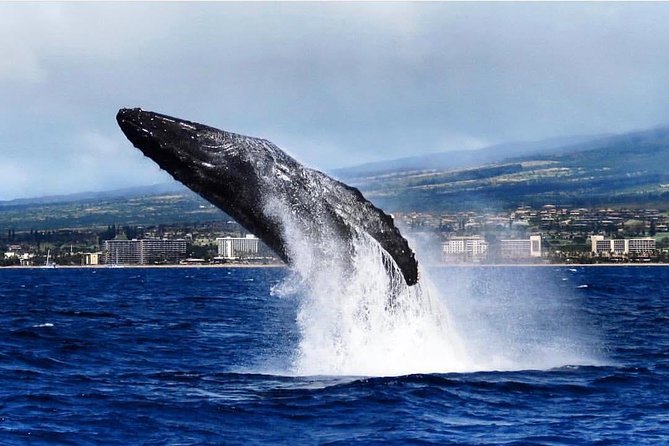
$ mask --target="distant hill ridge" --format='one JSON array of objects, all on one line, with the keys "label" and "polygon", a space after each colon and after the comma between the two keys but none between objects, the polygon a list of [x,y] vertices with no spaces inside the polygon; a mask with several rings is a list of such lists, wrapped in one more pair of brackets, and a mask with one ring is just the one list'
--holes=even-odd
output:
[{"label": "distant hill ridge", "polygon": [[367,176],[359,171],[339,171],[340,178],[361,189],[373,202],[387,210],[412,210],[438,211],[477,208],[509,208],[521,203],[536,205],[550,203],[566,205],[595,206],[606,204],[669,206],[669,126],[624,134],[602,136],[548,149],[540,144],[527,150],[537,150],[531,155],[507,156],[509,152],[499,155],[499,161],[473,167],[458,167],[442,168],[416,162],[394,170],[372,170]]},{"label": "distant hill ridge", "polygon": [[179,183],[175,182],[151,186],[129,188],[103,192],[91,192],[68,195],[15,200],[0,202],[0,231],[13,230],[42,230],[102,227],[114,224],[118,225],[143,226],[178,223],[198,223],[214,221],[228,221],[230,217]]},{"label": "distant hill ridge", "polygon": [[16,199],[0,201],[0,209],[11,206],[38,205],[92,201],[121,199],[173,193],[182,193],[189,190],[176,181],[174,182],[164,183],[145,186],[140,186],[117,189],[105,191],[92,191],[69,194]]},{"label": "distant hill ridge", "polygon": [[474,150],[460,150],[436,153],[368,163],[333,170],[333,174],[342,178],[351,178],[390,173],[400,170],[422,170],[431,169],[442,170],[466,167],[472,167],[491,163],[500,162],[508,158],[546,153],[560,149],[564,150],[570,147],[577,149],[579,144],[609,137],[612,135],[588,135],[557,138],[535,141],[526,141],[498,144]]},{"label": "distant hill ridge", "polygon": [[653,134],[665,134],[669,132],[669,126],[660,126],[655,128],[630,132],[621,134],[607,134],[587,135],[552,138],[535,141],[522,141],[498,144],[474,150],[460,150],[436,153],[361,164],[355,166],[336,169],[331,172],[336,176],[343,179],[386,174],[398,171],[423,170],[443,170],[478,166],[531,156],[538,156],[544,154],[556,155],[595,149],[609,143],[621,140],[646,137]]},{"label": "distant hill ridge", "polygon": [[[358,188],[373,202],[388,212],[407,211],[427,211],[438,212],[475,209],[505,209],[521,204],[540,205],[549,203],[567,206],[628,206],[669,208],[669,126],[617,135],[580,136],[539,141],[498,145],[478,150],[440,153],[367,164],[333,171],[333,175]],[[114,224],[153,224],[221,220],[229,217],[174,180],[170,183],[100,192],[90,192],[67,195],[0,201],[0,229],[49,229]]]}]

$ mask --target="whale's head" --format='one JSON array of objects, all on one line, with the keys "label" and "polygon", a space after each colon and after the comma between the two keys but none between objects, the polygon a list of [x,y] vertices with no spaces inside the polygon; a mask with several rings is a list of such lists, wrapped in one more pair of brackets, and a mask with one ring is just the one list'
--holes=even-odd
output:
[{"label": "whale's head", "polygon": [[[244,186],[253,181],[258,156],[253,159],[241,147],[237,140],[246,137],[193,122],[137,108],[122,108],[117,114],[116,119],[121,129],[134,146],[179,181],[209,199],[229,201],[231,196],[239,194],[242,190],[254,190]],[[222,197],[211,197],[213,191]]]},{"label": "whale's head", "polygon": [[[279,149],[268,141],[224,131],[197,123],[137,108],[123,108],[117,114],[116,119],[123,132],[135,147],[183,184],[226,212],[249,230],[262,238],[273,230],[257,214],[263,210],[263,179]],[[282,246],[275,242],[276,236],[273,234],[263,239],[276,252],[282,253]]]},{"label": "whale's head", "polygon": [[136,108],[128,109],[123,108],[118,112],[116,118],[120,127],[128,139],[146,156],[155,161],[158,165],[181,181],[187,183],[197,180],[205,180],[208,175],[216,175],[215,169],[222,167],[221,161],[225,164],[226,159],[220,156],[221,131],[196,123]]}]

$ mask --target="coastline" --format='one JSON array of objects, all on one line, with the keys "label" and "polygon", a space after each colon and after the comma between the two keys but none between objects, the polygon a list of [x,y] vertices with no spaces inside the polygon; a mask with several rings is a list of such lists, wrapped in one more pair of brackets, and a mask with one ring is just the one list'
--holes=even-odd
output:
[{"label": "coastline", "polygon": [[0,270],[5,269],[154,269],[177,268],[285,268],[288,266],[284,264],[215,264],[193,265],[172,264],[168,265],[121,265],[116,267],[112,267],[107,265],[58,265],[54,268],[46,268],[42,265],[30,266],[24,266],[16,265],[0,267]]},{"label": "coastline", "polygon": [[[0,270],[9,269],[123,269],[159,269],[182,268],[245,268],[249,269],[256,268],[288,268],[288,265],[281,263],[275,263],[271,264],[214,264],[192,265],[173,264],[167,265],[123,265],[116,267],[111,267],[107,265],[58,265],[54,268],[46,268],[42,265],[30,266],[24,266],[16,265],[0,267]],[[530,267],[568,267],[572,268],[583,267],[669,267],[669,263],[606,263],[584,264],[562,263],[505,263],[495,264],[455,263],[451,264],[442,263],[438,264],[426,264],[425,267],[430,268],[469,268]]]},{"label": "coastline", "polygon": [[463,263],[459,264],[436,264],[426,265],[429,267],[568,267],[572,268],[581,267],[657,267],[669,267],[669,263],[596,263],[590,264],[568,263],[511,263],[489,264],[474,264],[476,263],[466,264]]}]

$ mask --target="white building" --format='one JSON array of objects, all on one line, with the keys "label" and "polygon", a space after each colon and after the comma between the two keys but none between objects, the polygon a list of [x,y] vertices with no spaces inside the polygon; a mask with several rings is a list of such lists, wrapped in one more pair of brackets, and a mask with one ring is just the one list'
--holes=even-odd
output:
[{"label": "white building", "polygon": [[34,254],[28,253],[19,253],[15,251],[9,251],[4,253],[4,257],[6,260],[15,258],[19,260],[21,266],[28,266],[32,265]]},{"label": "white building", "polygon": [[216,240],[218,247],[218,256],[227,260],[232,260],[240,258],[256,258],[261,257],[261,242],[254,234],[248,234],[242,238],[234,238],[230,237],[218,238]]},{"label": "white building", "polygon": [[650,253],[656,250],[656,240],[650,237],[630,239],[606,239],[601,235],[593,235],[591,238],[591,252],[594,254],[610,254],[621,255]]},{"label": "white building", "polygon": [[485,258],[487,256],[488,248],[488,244],[481,236],[475,236],[471,237],[453,237],[449,239],[442,244],[442,256],[445,261],[451,261],[456,258],[478,260]]},{"label": "white building", "polygon": [[591,251],[592,253],[596,253],[600,252],[599,249],[603,249],[607,246],[611,247],[609,243],[609,245],[603,245],[605,244],[603,243],[600,246],[600,242],[603,242],[605,238],[603,235],[593,235],[590,237],[591,241]]},{"label": "white building", "polygon": [[542,250],[541,235],[533,235],[528,239],[506,239],[500,240],[500,253],[502,258],[538,258],[542,257]]},{"label": "white building", "polygon": [[103,250],[105,263],[114,265],[121,264],[141,264],[164,263],[177,263],[186,257],[187,249],[187,242],[183,239],[135,239],[131,240],[109,240],[105,241]]},{"label": "white building", "polygon": [[648,237],[646,238],[629,239],[627,248],[629,253],[650,253],[656,250],[656,241],[652,238]]},{"label": "white building", "polygon": [[82,259],[82,264],[85,265],[98,265],[102,263],[103,259],[103,253],[101,252],[96,252],[92,253],[84,253]]}]

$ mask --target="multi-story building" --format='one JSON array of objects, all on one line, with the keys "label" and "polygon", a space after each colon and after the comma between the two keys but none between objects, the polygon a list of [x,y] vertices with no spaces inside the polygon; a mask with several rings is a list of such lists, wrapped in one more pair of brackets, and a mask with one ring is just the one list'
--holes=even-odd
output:
[{"label": "multi-story building", "polygon": [[591,252],[594,254],[609,254],[618,255],[641,254],[649,254],[656,250],[656,240],[650,237],[629,239],[607,239],[602,235],[593,235],[591,238]]},{"label": "multi-story building", "polygon": [[542,256],[541,235],[533,235],[528,239],[506,239],[500,240],[500,254],[502,258],[537,258]]},{"label": "multi-story building", "polygon": [[103,254],[106,264],[122,265],[123,264],[142,264],[144,263],[139,240],[108,240],[104,242],[103,250]]},{"label": "multi-story building", "polygon": [[217,238],[216,241],[218,245],[218,254],[222,259],[229,260],[233,260],[243,258],[247,259],[263,257],[267,252],[267,248],[257,237],[252,234],[247,234],[244,238],[235,238],[231,237]]},{"label": "multi-story building", "polygon": [[486,257],[488,250],[488,243],[480,236],[473,236],[471,237],[452,237],[442,244],[442,257],[444,261],[452,261],[455,259],[468,260],[479,260]]},{"label": "multi-story building", "polygon": [[176,263],[185,258],[187,245],[184,239],[135,239],[131,240],[109,240],[105,241],[103,250],[105,263],[110,264],[144,264],[167,263]]},{"label": "multi-story building", "polygon": [[656,250],[656,243],[655,239],[648,237],[644,238],[628,239],[628,251],[631,253],[650,253]]}]

